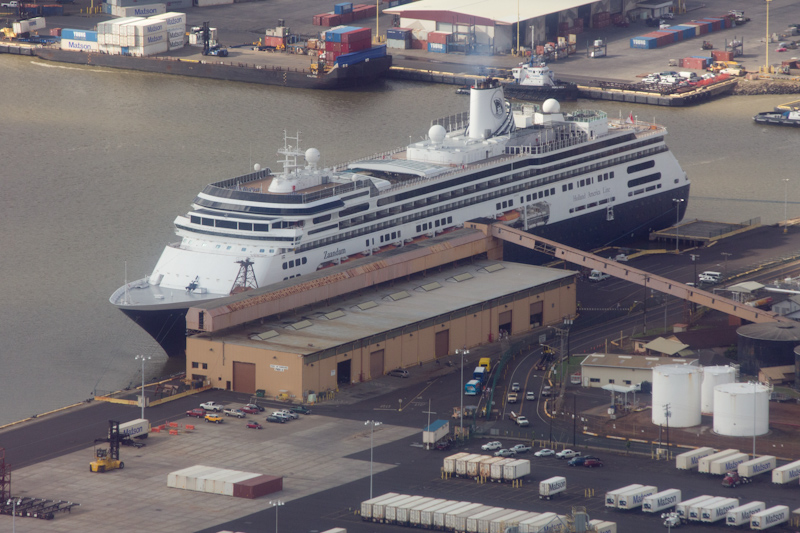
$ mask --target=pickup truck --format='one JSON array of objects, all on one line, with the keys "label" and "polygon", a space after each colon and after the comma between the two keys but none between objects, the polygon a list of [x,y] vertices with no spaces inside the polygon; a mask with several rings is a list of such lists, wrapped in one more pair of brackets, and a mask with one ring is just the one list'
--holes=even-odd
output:
[{"label": "pickup truck", "polygon": [[529,425],[529,421],[526,417],[522,415],[518,415],[515,420],[518,426],[523,427],[527,426]]},{"label": "pickup truck", "polygon": [[17,0],[14,0],[0,4],[0,7],[13,8],[19,7],[18,6],[18,2]]},{"label": "pickup truck", "polygon": [[509,392],[507,396],[507,403],[511,404],[512,403],[517,403],[518,399],[518,394],[515,392]]},{"label": "pickup truck", "polygon": [[566,449],[555,454],[558,459],[571,459],[577,456],[581,455],[581,453],[570,449]]},{"label": "pickup truck", "polygon": [[518,454],[522,453],[526,453],[530,451],[532,448],[523,444],[517,444],[510,448],[510,450],[511,450]]},{"label": "pickup truck", "polygon": [[220,412],[223,410],[223,406],[213,401],[210,401],[203,403],[199,406],[203,409],[207,411],[211,411]]},{"label": "pickup truck", "polygon": [[229,416],[240,418],[244,418],[245,414],[242,410],[234,408],[227,408],[223,409],[223,414],[225,414],[225,416]]}]

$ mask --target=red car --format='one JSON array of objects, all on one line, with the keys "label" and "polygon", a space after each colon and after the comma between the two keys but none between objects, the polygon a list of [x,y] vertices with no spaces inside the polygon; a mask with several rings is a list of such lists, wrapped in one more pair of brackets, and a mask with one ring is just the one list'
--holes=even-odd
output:
[{"label": "red car", "polygon": [[206,414],[206,413],[205,409],[201,408],[195,408],[191,410],[186,412],[186,415],[191,417],[204,418]]},{"label": "red car", "polygon": [[248,428],[257,429],[262,429],[262,425],[256,422],[252,421],[246,424],[247,429]]},{"label": "red car", "polygon": [[584,466],[589,468],[598,467],[602,467],[603,463],[598,459],[588,459],[584,462]]},{"label": "red car", "polygon": [[257,408],[246,406],[244,406],[238,409],[242,411],[243,412],[249,414],[258,414],[259,410]]}]

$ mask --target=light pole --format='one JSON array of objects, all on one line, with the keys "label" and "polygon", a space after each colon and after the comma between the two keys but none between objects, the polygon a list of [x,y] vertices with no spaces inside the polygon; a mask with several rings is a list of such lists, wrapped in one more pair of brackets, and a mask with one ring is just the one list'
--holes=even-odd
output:
[{"label": "light pole", "polygon": [[461,382],[459,395],[461,400],[460,405],[460,429],[459,438],[463,439],[463,408],[464,386],[464,356],[470,353],[465,347],[462,349],[456,349],[456,354],[461,354]]},{"label": "light pole", "polygon": [[275,533],[278,533],[278,508],[279,506],[283,506],[284,504],[285,503],[280,500],[276,500],[274,501],[270,501],[269,504],[273,506],[276,510],[275,521]]},{"label": "light pole", "polygon": [[753,395],[754,399],[753,420],[753,452],[752,456],[754,460],[756,457],[756,416],[757,406],[756,402],[757,396],[757,382],[753,380],[754,391]]},{"label": "light pole", "polygon": [[142,375],[141,398],[141,418],[144,419],[145,403],[145,384],[144,365],[146,360],[150,360],[151,356],[140,355],[136,355],[134,360],[141,360],[142,366]]},{"label": "light pole", "polygon": [[12,506],[12,533],[15,533],[15,521],[16,513],[15,509],[17,504],[22,502],[22,499],[12,498],[7,501],[6,505],[11,504]]},{"label": "light pole", "polygon": [[680,207],[681,203],[685,201],[684,199],[680,198],[673,198],[672,202],[673,201],[676,205],[676,247],[675,249],[677,254],[679,251],[679,230],[678,225],[680,221]]},{"label": "light pole", "polygon": [[766,48],[766,57],[765,74],[770,74],[769,55],[770,40],[769,31],[769,10],[770,0],[766,0],[766,36],[765,40]]},{"label": "light pole", "polygon": [[[374,498],[373,497],[373,446],[374,428],[383,424],[380,422],[371,420],[364,423],[371,426],[370,447],[370,499]],[[275,532],[277,533],[277,528]]]},{"label": "light pole", "polygon": [[[573,322],[571,315],[567,315],[563,321],[565,327],[567,340],[567,348],[566,352],[567,366],[567,370],[569,367],[569,359],[570,355],[569,338],[570,329]],[[561,363],[561,368],[562,390],[564,390],[566,377],[564,366],[564,358],[563,354],[560,354],[562,359]]]},{"label": "light pole", "polygon": [[728,257],[732,255],[732,253],[723,252],[720,254],[724,256],[724,279],[727,280],[727,265]]},{"label": "light pole", "polygon": [[[691,254],[690,256],[694,265],[694,276],[692,284],[693,287],[698,288],[699,284],[697,273],[697,263],[699,258],[700,258],[699,254]],[[692,302],[692,311],[695,312],[696,310],[696,303]]]},{"label": "light pole", "polygon": [[786,234],[788,230],[788,218],[787,209],[788,187],[789,178],[784,178],[783,181],[785,185],[784,198],[784,218],[785,222],[784,229],[783,233]]}]

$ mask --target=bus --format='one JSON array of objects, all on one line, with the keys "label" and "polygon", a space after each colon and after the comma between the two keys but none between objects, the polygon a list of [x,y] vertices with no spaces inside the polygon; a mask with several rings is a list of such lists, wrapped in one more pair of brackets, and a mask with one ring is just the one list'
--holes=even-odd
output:
[{"label": "bus", "polygon": [[487,383],[488,376],[488,372],[485,367],[479,366],[474,369],[473,374],[473,379],[478,380],[483,384]]},{"label": "bus", "polygon": [[464,395],[477,395],[481,393],[482,389],[482,385],[480,381],[475,379],[468,381],[465,385]]}]

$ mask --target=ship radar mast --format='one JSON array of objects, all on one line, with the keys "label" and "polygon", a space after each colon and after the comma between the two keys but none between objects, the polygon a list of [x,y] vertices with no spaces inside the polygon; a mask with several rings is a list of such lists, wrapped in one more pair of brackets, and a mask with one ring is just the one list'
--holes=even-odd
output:
[{"label": "ship radar mast", "polygon": [[253,267],[254,262],[249,259],[236,261],[240,266],[239,272],[231,290],[229,294],[237,294],[252,289],[258,288],[258,284],[256,278]]},{"label": "ship radar mast", "polygon": [[[298,131],[295,137],[290,137],[284,129],[284,147],[278,150],[278,153],[284,156],[284,159],[278,161],[278,163],[282,164],[284,169],[283,174],[287,176],[294,171],[295,172],[302,166],[297,163],[297,158],[304,155],[304,152],[300,150],[300,132]],[[290,140],[295,142],[295,146],[287,144]]]}]

